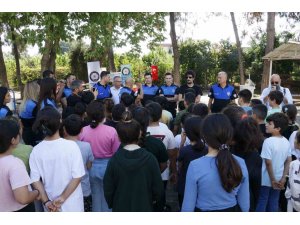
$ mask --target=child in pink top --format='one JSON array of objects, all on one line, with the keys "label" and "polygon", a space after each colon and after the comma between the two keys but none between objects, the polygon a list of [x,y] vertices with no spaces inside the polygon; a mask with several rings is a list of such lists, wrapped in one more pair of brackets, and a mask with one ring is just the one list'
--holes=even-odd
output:
[{"label": "child in pink top", "polygon": [[30,185],[31,181],[25,167],[24,163],[19,159],[13,156],[12,153],[13,149],[19,144],[19,125],[15,121],[11,120],[0,120],[0,182],[1,186],[0,191],[0,212],[7,211],[34,211],[34,205],[31,203],[39,196],[39,192],[37,190],[31,191]]},{"label": "child in pink top", "polygon": [[92,195],[92,211],[95,212],[111,211],[108,207],[104,196],[103,187],[103,179],[109,159],[111,158],[118,149],[120,145],[120,142],[116,130],[112,127],[103,124],[105,116],[103,104],[97,101],[92,101],[87,107],[87,113],[88,117],[91,122],[89,126],[84,127],[80,136],[80,140],[90,143],[95,160],[93,162],[90,172],[90,179]]}]

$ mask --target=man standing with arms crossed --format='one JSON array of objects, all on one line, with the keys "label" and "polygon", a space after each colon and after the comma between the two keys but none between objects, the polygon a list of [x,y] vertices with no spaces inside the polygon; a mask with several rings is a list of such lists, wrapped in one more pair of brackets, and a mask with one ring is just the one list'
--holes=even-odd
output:
[{"label": "man standing with arms crossed", "polygon": [[208,108],[210,112],[215,113],[221,112],[221,110],[227,106],[230,102],[235,100],[238,97],[234,88],[234,87],[227,82],[227,73],[223,71],[222,71],[218,73],[218,83],[212,85],[208,94],[209,100],[208,104]]}]

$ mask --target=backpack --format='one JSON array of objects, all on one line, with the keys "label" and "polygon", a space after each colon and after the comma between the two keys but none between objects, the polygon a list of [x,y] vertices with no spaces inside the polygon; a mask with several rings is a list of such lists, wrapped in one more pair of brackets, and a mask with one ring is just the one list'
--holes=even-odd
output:
[{"label": "backpack", "polygon": [[293,211],[293,209],[299,212],[300,212],[300,162],[299,160],[295,160],[290,163],[289,174],[289,180],[287,186],[287,187],[285,194],[286,199],[287,197],[288,203],[288,211]]}]

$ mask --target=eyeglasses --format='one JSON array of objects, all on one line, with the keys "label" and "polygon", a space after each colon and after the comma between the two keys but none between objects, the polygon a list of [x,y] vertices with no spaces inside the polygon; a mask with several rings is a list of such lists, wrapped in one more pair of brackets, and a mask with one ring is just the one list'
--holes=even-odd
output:
[{"label": "eyeglasses", "polygon": [[280,83],[277,81],[272,81],[271,83],[272,85],[276,84],[276,85]]},{"label": "eyeglasses", "polygon": [[193,77],[191,76],[187,76],[186,79],[193,79]]}]

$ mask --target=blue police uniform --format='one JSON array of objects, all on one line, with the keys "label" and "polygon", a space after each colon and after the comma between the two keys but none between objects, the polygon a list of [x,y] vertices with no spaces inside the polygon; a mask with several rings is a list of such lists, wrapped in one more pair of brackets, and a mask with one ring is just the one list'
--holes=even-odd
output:
[{"label": "blue police uniform", "polygon": [[28,145],[34,146],[37,144],[38,140],[41,140],[42,138],[43,137],[39,137],[36,133],[32,131],[32,126],[34,123],[36,118],[37,112],[37,102],[33,100],[30,99],[25,102],[24,110],[20,112],[20,118],[22,122],[23,126],[23,130],[22,137],[25,144]]},{"label": "blue police uniform", "polygon": [[214,99],[213,103],[212,104],[211,111],[212,113],[216,113],[219,112],[229,104],[231,100],[233,100],[237,98],[237,95],[235,90],[233,86],[228,84],[223,88],[218,83],[213,85],[212,85],[209,92],[208,97]]},{"label": "blue police uniform", "polygon": [[12,113],[10,109],[5,105],[3,106],[1,106],[0,111],[0,119],[5,118],[7,116],[13,115],[12,114]]},{"label": "blue police uniform", "polygon": [[72,93],[72,91],[69,87],[65,86],[62,97],[64,97],[68,98]]},{"label": "blue police uniform", "polygon": [[112,96],[110,88],[110,86],[108,85],[103,86],[99,81],[98,83],[96,83],[93,87],[97,89],[98,91],[97,100],[103,100],[107,98],[111,98]]},{"label": "blue police uniform", "polygon": [[119,95],[120,99],[123,93],[127,93],[131,95],[135,98],[137,97],[137,93],[136,93],[131,89],[130,88],[125,86],[126,87],[122,87],[119,93]]},{"label": "blue police uniform", "polygon": [[47,99],[49,98],[45,99],[44,99],[41,104],[41,108],[39,109],[42,109],[46,106],[50,106],[56,109],[57,109],[57,107],[54,100],[52,99]]},{"label": "blue police uniform", "polygon": [[[160,88],[160,94],[162,94],[166,97],[169,98],[174,97],[174,96],[179,94],[179,87],[174,84],[173,84],[169,86],[165,85],[162,85]],[[172,113],[173,116],[175,119],[176,115],[177,102],[172,102],[168,101],[166,106],[166,110],[167,110]]]},{"label": "blue police uniform", "polygon": [[142,100],[142,104],[145,105],[145,103],[149,100],[153,100],[155,96],[157,96],[159,93],[159,87],[155,85],[152,84],[151,86],[146,85],[142,85],[144,96]]}]

